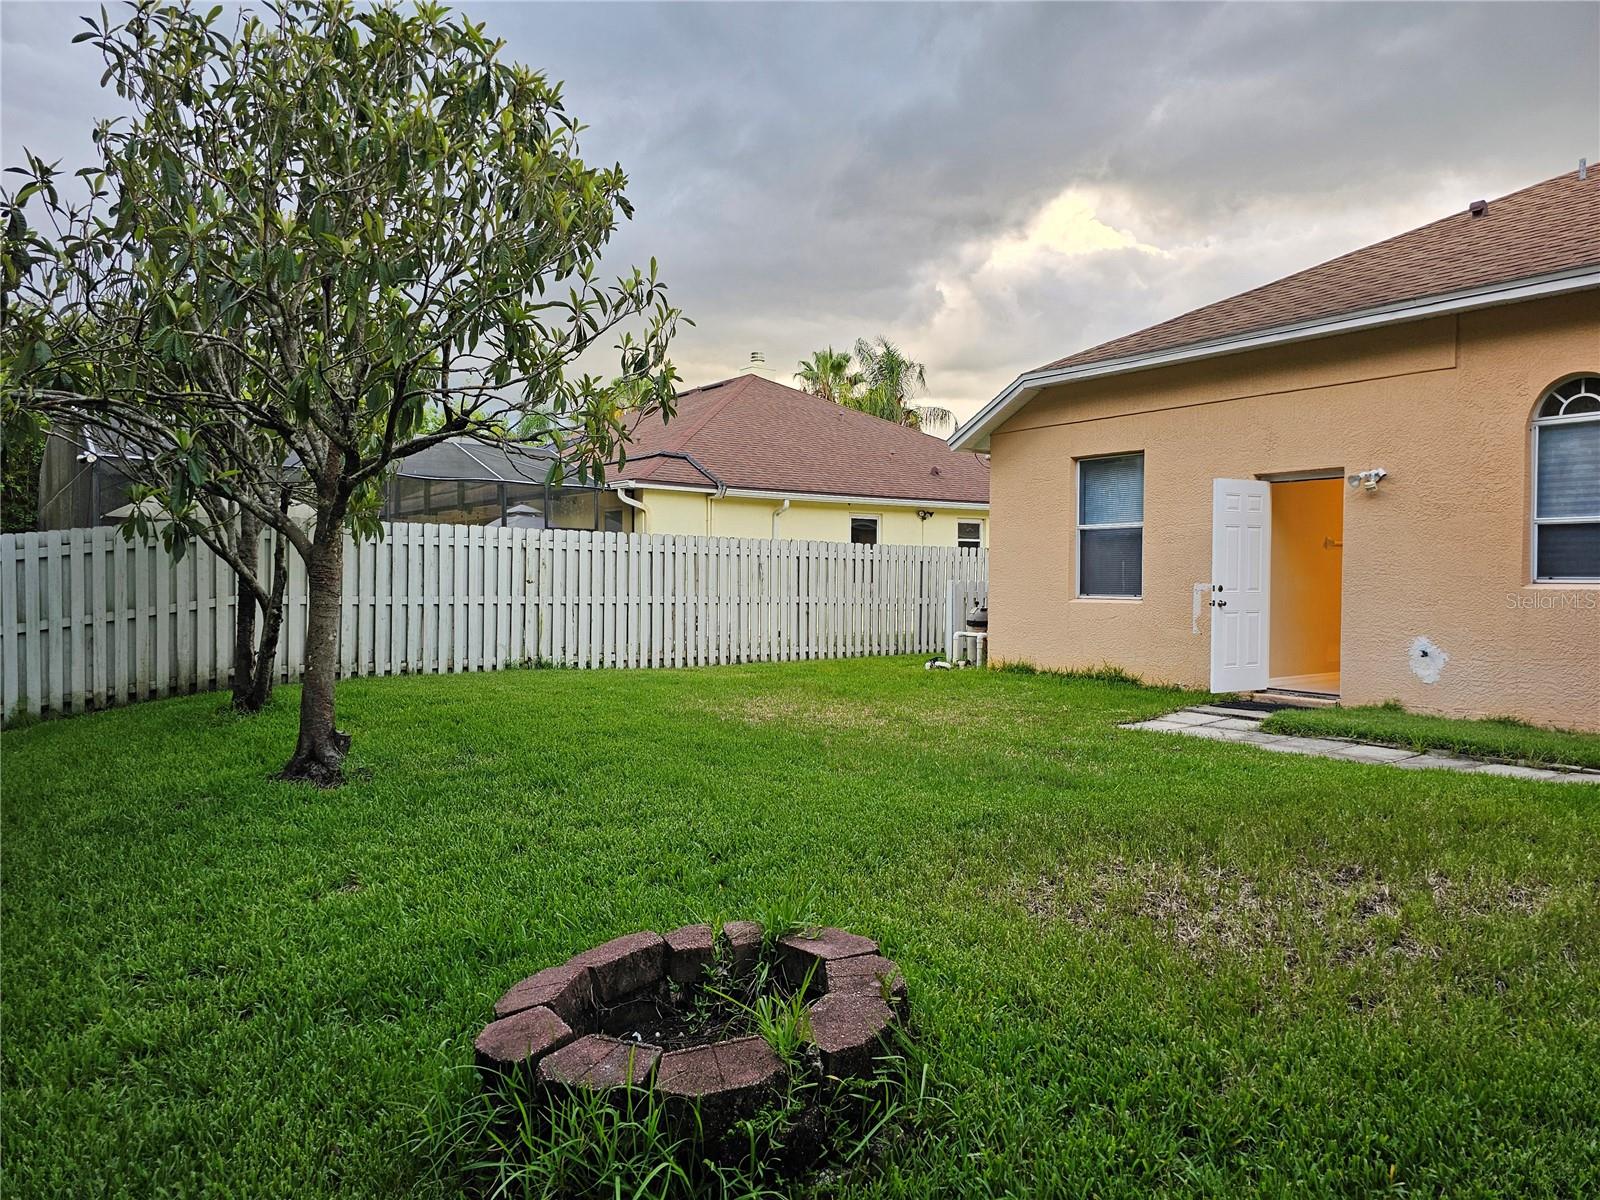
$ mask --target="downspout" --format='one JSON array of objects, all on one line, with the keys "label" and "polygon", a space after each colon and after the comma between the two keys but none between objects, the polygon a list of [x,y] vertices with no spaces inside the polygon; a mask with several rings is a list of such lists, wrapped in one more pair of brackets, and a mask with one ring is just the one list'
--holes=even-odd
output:
[{"label": "downspout", "polygon": [[[715,536],[715,503],[725,497],[727,489],[726,485],[714,476],[710,477],[715,480],[716,491],[706,497],[707,515],[707,536]],[[696,465],[704,474],[711,475]]]},{"label": "downspout", "polygon": [[791,502],[790,498],[785,498],[779,506],[774,510],[771,520],[772,531],[771,535],[773,540],[778,540],[780,532],[780,524],[783,514],[789,509]]},{"label": "downspout", "polygon": [[[615,490],[618,497],[622,502],[641,513],[648,513],[647,505],[632,498],[624,488],[618,486]],[[639,519],[635,517],[636,527]]]}]

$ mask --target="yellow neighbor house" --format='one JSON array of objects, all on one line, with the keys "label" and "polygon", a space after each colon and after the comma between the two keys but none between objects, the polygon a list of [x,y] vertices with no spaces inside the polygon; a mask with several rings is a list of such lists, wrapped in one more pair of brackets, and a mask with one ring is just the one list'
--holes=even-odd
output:
[{"label": "yellow neighbor house", "polygon": [[625,460],[611,468],[608,486],[631,511],[632,532],[973,548],[987,545],[988,469],[985,455],[951,450],[944,441],[749,373],[680,394],[672,421],[646,420],[631,431]]}]

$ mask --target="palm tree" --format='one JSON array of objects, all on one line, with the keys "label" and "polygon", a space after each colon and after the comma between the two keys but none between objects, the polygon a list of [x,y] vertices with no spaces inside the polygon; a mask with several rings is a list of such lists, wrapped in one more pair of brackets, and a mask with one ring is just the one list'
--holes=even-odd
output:
[{"label": "palm tree", "polygon": [[950,410],[934,405],[912,405],[911,399],[926,388],[925,366],[908,358],[883,335],[874,340],[858,339],[854,354],[861,367],[861,378],[865,385],[856,403],[849,405],[913,429],[920,428],[924,420],[940,423],[955,420]]},{"label": "palm tree", "polygon": [[847,352],[835,351],[831,346],[826,349],[814,351],[810,359],[801,361],[795,377],[801,380],[807,392],[841,405],[850,406],[862,381],[860,375],[851,371],[851,355]]}]

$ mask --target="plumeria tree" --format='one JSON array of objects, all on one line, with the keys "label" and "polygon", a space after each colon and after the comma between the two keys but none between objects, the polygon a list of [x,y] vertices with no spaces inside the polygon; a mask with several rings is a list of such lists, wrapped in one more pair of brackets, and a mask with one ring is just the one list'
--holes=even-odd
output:
[{"label": "plumeria tree", "polygon": [[[95,129],[99,160],[84,173],[91,200],[64,202],[54,167],[30,156],[10,209],[43,203],[53,217],[14,300],[53,316],[50,322],[19,321],[5,348],[7,379],[22,408],[48,406],[51,389],[28,387],[28,372],[62,358],[97,413],[147,414],[175,465],[160,500],[174,515],[191,511],[208,494],[274,531],[306,561],[310,595],[298,742],[282,775],[326,785],[339,781],[350,738],[337,728],[334,697],[345,532],[374,533],[380,485],[399,460],[448,438],[542,441],[557,448],[565,471],[591,479],[613,455],[634,412],[671,414],[676,377],[666,351],[681,314],[669,302],[654,263],[603,281],[599,260],[619,221],[632,215],[621,166],[591,167],[578,154],[579,123],[564,108],[559,84],[502,56],[502,46],[479,26],[432,3],[357,8],[346,0],[277,0],[232,14],[140,1],[121,22],[88,18],[85,34],[133,116]],[[308,519],[270,500],[273,471],[287,467]],[[616,363],[602,375],[578,374],[579,356],[615,350]]]}]

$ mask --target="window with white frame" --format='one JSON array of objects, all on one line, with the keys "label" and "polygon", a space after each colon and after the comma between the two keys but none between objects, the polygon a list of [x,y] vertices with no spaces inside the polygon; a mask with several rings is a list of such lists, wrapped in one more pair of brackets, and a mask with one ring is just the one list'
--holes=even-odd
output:
[{"label": "window with white frame", "polygon": [[875,516],[858,515],[852,514],[850,518],[850,540],[852,544],[873,545],[878,544],[879,536],[879,518]]},{"label": "window with white frame", "polygon": [[1551,389],[1540,403],[1534,425],[1534,475],[1533,575],[1537,582],[1600,582],[1600,376],[1574,378]]},{"label": "window with white frame", "polygon": [[957,521],[957,548],[975,550],[982,548],[982,521]]},{"label": "window with white frame", "polygon": [[1115,597],[1136,598],[1142,595],[1142,549],[1144,454],[1140,452],[1078,460],[1078,562],[1077,595],[1084,597]]}]

